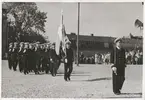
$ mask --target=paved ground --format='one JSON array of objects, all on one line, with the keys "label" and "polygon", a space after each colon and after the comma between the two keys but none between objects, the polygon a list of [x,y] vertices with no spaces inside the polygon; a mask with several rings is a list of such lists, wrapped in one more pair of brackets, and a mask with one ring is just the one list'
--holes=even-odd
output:
[{"label": "paved ground", "polygon": [[55,77],[53,77],[49,74],[40,73],[42,74],[40,75],[36,75],[32,73],[28,74],[30,75],[25,75],[17,71],[15,72],[11,70],[8,69],[8,66],[7,61],[2,61],[2,97],[5,98],[125,98],[123,97],[132,98],[138,98],[142,97],[142,65],[129,65],[126,69],[126,80],[123,87],[122,92],[122,94],[118,96],[114,95],[112,91],[112,87],[111,70],[109,65],[88,65],[90,64],[84,65],[80,65],[80,67],[76,67],[74,64],[74,70],[70,82],[65,82],[63,78],[63,65],[61,65],[59,70],[58,72],[59,74]]}]

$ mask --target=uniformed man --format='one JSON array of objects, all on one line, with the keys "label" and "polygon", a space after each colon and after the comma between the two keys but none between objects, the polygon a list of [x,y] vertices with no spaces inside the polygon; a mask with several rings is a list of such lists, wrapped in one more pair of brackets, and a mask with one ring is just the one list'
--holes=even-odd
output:
[{"label": "uniformed man", "polygon": [[24,44],[25,43],[21,42],[20,45],[18,53],[19,59],[19,71],[22,72],[24,67],[23,56]]},{"label": "uniformed man", "polygon": [[36,49],[34,44],[30,44],[32,45],[28,48],[30,48],[29,51],[29,56],[30,58],[29,63],[30,61],[29,66],[31,69],[32,70],[36,73],[34,74],[38,74],[38,72],[36,64],[36,60],[37,54],[36,56],[37,49],[35,53],[35,49]]},{"label": "uniformed man", "polygon": [[28,52],[28,71],[31,72],[32,72],[34,64],[33,60],[34,58],[34,54],[33,47],[31,43],[29,43]]},{"label": "uniformed man", "polygon": [[40,43],[37,43],[36,46],[37,50],[35,51],[37,58],[36,56],[37,59],[36,64],[38,71],[41,71],[41,56],[42,58],[41,53],[41,47]]},{"label": "uniformed man", "polygon": [[10,43],[9,45],[8,58],[8,62],[9,68],[11,71],[12,65],[12,56],[11,56],[13,48],[13,43]]},{"label": "uniformed man", "polygon": [[64,77],[65,81],[69,81],[68,80],[70,81],[70,77],[73,70],[73,62],[74,60],[73,55],[73,51],[70,46],[71,44],[72,43],[68,41],[66,44],[66,53],[65,57],[64,70]]},{"label": "uniformed man", "polygon": [[17,67],[18,61],[18,43],[16,42],[14,42],[14,46],[12,50],[12,56],[11,54],[12,58],[12,63],[13,69],[15,72]]},{"label": "uniformed man", "polygon": [[119,95],[121,92],[122,87],[125,80],[125,68],[126,66],[125,61],[126,63],[125,56],[125,51],[122,47],[121,42],[122,44],[122,40],[121,38],[117,38],[116,40],[115,38],[114,44],[115,42],[115,47],[111,55],[111,63],[113,63],[112,67],[111,65],[112,71],[113,85],[113,92],[117,95]]},{"label": "uniformed man", "polygon": [[45,43],[43,54],[42,65],[43,70],[44,69],[46,74],[48,74],[50,69],[49,64],[49,48]]},{"label": "uniformed man", "polygon": [[40,66],[40,62],[39,53],[39,44],[37,43],[36,42],[33,49],[34,53],[34,60],[33,58],[34,64],[34,68],[33,66],[35,73],[35,74],[39,74],[39,70],[38,70]]},{"label": "uniformed man", "polygon": [[55,43],[53,43],[49,52],[50,62],[50,71],[52,76],[56,76],[57,70],[57,65],[58,57],[55,50]]},{"label": "uniformed man", "polygon": [[43,44],[41,44],[40,51],[40,65],[43,65],[40,67],[40,71],[44,72],[45,68],[45,62],[46,64],[45,59],[45,45]]},{"label": "uniformed man", "polygon": [[29,73],[28,68],[28,46],[29,48],[27,41],[24,45],[23,56],[24,54],[23,58],[24,62],[24,73],[25,75]]}]

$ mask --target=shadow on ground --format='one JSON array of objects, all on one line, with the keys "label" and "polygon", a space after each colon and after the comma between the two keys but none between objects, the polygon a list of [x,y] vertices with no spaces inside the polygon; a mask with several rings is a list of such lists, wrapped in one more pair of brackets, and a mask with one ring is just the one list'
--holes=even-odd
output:
[{"label": "shadow on ground", "polygon": [[107,98],[142,98],[142,93],[121,93],[119,97],[118,96],[110,97],[104,97]]},{"label": "shadow on ground", "polygon": [[105,77],[103,78],[98,78],[87,80],[71,80],[74,81],[79,81],[77,82],[81,81],[88,82],[100,81],[109,80],[113,79],[110,77]]},{"label": "shadow on ground", "polygon": [[109,77],[105,77],[103,78],[98,78],[87,80],[85,81],[91,81],[89,82],[96,81],[107,80],[111,80],[113,78]]},{"label": "shadow on ground", "polygon": [[[73,74],[70,76],[89,76],[91,75],[87,75],[81,74],[83,75],[79,74]],[[64,76],[64,74],[58,74],[55,76]]]}]

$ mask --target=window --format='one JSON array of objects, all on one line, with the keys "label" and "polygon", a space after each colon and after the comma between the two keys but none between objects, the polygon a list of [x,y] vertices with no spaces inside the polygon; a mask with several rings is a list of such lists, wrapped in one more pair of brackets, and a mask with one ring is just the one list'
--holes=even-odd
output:
[{"label": "window", "polygon": [[104,47],[107,48],[109,48],[109,43],[104,43]]}]

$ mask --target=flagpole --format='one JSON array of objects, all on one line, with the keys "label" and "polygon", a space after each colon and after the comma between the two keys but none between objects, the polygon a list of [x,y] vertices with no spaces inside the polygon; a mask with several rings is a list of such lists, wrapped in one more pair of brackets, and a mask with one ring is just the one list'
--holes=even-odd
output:
[{"label": "flagpole", "polygon": [[63,26],[63,9],[61,9],[61,18],[62,16],[61,20],[62,22],[61,23]]},{"label": "flagpole", "polygon": [[79,23],[80,19],[80,2],[78,2],[78,24],[77,37],[77,66],[79,66],[79,27],[80,21]]}]

